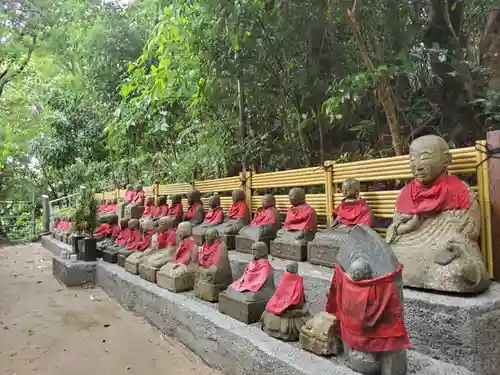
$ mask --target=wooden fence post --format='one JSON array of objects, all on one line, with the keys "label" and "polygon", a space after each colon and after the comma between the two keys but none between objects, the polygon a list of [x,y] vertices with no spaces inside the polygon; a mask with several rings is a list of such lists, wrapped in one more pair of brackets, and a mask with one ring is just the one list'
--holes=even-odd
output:
[{"label": "wooden fence post", "polygon": [[[488,269],[490,273],[496,281],[500,281],[500,236],[492,236],[491,228],[500,228],[500,159],[497,157],[491,157],[482,164],[483,170],[482,172],[485,183],[484,188],[485,197],[484,201],[487,227],[491,229],[486,234],[486,245],[488,256]],[[490,148],[500,148],[500,131],[491,131],[487,133],[486,145]]]},{"label": "wooden fence post", "polygon": [[326,198],[325,201],[326,205],[325,210],[326,208],[326,214],[327,226],[330,227],[333,223],[332,212],[333,214],[333,202],[334,204],[333,197],[333,170],[335,162],[330,160],[324,161],[325,173],[325,194]]}]

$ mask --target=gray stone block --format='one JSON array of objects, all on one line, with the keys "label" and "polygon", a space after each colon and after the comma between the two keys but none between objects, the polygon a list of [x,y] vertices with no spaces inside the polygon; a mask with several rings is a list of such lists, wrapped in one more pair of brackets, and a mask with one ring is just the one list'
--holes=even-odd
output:
[{"label": "gray stone block", "polygon": [[[99,261],[97,268],[97,284],[109,295],[114,298],[124,307],[145,318],[155,326],[165,333],[176,338],[204,360],[210,366],[220,370],[229,375],[267,375],[271,373],[275,375],[357,375],[349,369],[337,358],[328,359],[319,357],[300,349],[297,343],[286,343],[272,338],[263,332],[255,325],[246,325],[218,312],[217,305],[195,299],[193,293],[172,293],[129,273],[115,265]],[[408,352],[409,366],[408,375],[473,375],[467,369],[438,361],[413,352]]]},{"label": "gray stone block", "polygon": [[61,252],[64,251],[68,251],[71,255],[72,251],[72,246],[63,243],[54,238],[49,235],[46,235],[41,237],[41,243],[43,247],[47,250],[52,253],[53,256],[60,256]]},{"label": "gray stone block", "polygon": [[53,256],[53,274],[56,279],[68,287],[79,286],[95,283],[95,275],[97,262],[72,261],[68,259],[63,259],[57,256]]}]

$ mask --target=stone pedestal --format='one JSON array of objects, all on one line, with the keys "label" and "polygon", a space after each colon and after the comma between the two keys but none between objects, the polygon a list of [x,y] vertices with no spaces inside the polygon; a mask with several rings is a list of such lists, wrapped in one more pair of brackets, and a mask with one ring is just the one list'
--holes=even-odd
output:
[{"label": "stone pedestal", "polygon": [[306,323],[301,329],[299,337],[299,345],[305,350],[320,356],[338,355],[342,354],[343,348],[335,327],[336,323],[336,317],[325,312],[321,312]]},{"label": "stone pedestal", "polygon": [[157,268],[151,267],[143,263],[139,263],[139,273],[140,277],[150,282],[155,283],[156,283],[156,276],[159,269],[160,268]]},{"label": "stone pedestal", "polygon": [[297,241],[294,243],[284,243],[278,242],[274,241],[271,241],[270,250],[270,254],[275,257],[296,261],[303,261],[307,260],[307,244],[302,244]]},{"label": "stone pedestal", "polygon": [[221,289],[212,284],[205,281],[200,281],[195,284],[194,289],[194,293],[196,297],[206,301],[213,302],[219,302],[219,295],[222,291]]},{"label": "stone pedestal", "polygon": [[[250,238],[239,235],[235,235],[235,250],[244,253],[251,254],[252,252],[252,246],[256,241]],[[262,238],[258,241],[265,242],[269,249],[272,239],[270,238]]]},{"label": "stone pedestal", "polygon": [[308,253],[307,255],[307,259],[309,263],[333,268],[337,261],[337,255],[339,251],[339,247],[334,246],[331,244],[325,242],[313,241],[309,242],[307,246]]},{"label": "stone pedestal", "polygon": [[267,301],[249,302],[243,302],[234,300],[226,296],[226,295],[223,291],[219,296],[219,311],[237,320],[247,324],[252,324],[258,322],[267,305]]},{"label": "stone pedestal", "polygon": [[177,277],[173,277],[159,270],[156,274],[156,279],[157,285],[166,289],[172,292],[178,293],[193,290],[195,281],[195,272],[187,272]]},{"label": "stone pedestal", "polygon": [[139,274],[139,265],[140,263],[134,260],[134,262],[130,261],[129,258],[131,257],[129,257],[125,260],[125,264],[124,268],[129,272],[136,275]]},{"label": "stone pedestal", "polygon": [[133,253],[133,251],[127,250],[121,250],[118,252],[117,259],[117,264],[122,267],[125,267],[126,258],[131,254]]},{"label": "stone pedestal", "polygon": [[225,234],[220,236],[222,237],[221,238],[224,243],[225,243],[228,250],[234,250],[235,248],[235,235],[231,235]]},{"label": "stone pedestal", "polygon": [[117,263],[118,249],[106,249],[102,251],[102,259],[107,262],[110,263]]}]

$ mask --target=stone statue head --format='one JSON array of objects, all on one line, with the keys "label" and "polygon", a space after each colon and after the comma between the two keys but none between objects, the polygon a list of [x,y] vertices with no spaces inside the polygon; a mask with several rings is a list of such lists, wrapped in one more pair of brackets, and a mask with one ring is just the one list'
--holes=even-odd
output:
[{"label": "stone statue head", "polygon": [[209,244],[213,244],[219,237],[219,231],[214,227],[212,227],[206,230],[205,236],[206,242]]},{"label": "stone statue head", "polygon": [[135,189],[133,187],[132,184],[127,184],[126,189],[127,191],[131,191]]},{"label": "stone statue head", "polygon": [[123,218],[120,221],[120,227],[121,229],[125,229],[129,227],[128,226],[129,219]]},{"label": "stone statue head", "polygon": [[363,257],[358,257],[351,262],[348,272],[351,277],[352,281],[359,281],[364,280],[371,279],[373,274],[372,269],[367,259],[361,258]]},{"label": "stone statue head", "polygon": [[448,166],[451,164],[452,158],[448,145],[444,139],[435,135],[428,135],[415,139],[410,146],[410,168],[413,175],[419,182],[425,185],[430,185],[439,177],[445,173]]},{"label": "stone statue head", "polygon": [[261,204],[263,208],[275,207],[276,203],[275,198],[272,194],[267,194],[262,197]]},{"label": "stone statue head", "polygon": [[152,196],[147,196],[145,200],[145,201],[144,205],[146,206],[150,206],[154,204],[154,197]]},{"label": "stone statue head", "polygon": [[190,191],[189,191],[187,195],[188,204],[191,205],[192,205],[197,202],[200,201],[201,197],[201,194],[199,190],[194,189]]},{"label": "stone statue head", "polygon": [[237,189],[232,191],[232,200],[233,202],[237,202],[241,201],[245,199],[245,195],[244,191],[240,189]]},{"label": "stone statue head", "polygon": [[135,191],[138,192],[142,191],[143,189],[143,188],[141,184],[137,184],[135,188]]},{"label": "stone statue head", "polygon": [[286,272],[288,272],[294,274],[298,274],[298,266],[299,268],[298,262],[291,262],[286,265]]},{"label": "stone statue head", "polygon": [[304,189],[296,187],[293,187],[289,192],[289,199],[290,203],[294,206],[297,206],[305,203],[305,193]]},{"label": "stone statue head", "polygon": [[177,230],[177,236],[179,240],[182,240],[191,236],[192,234],[192,226],[191,222],[187,221],[186,221],[179,223]]},{"label": "stone statue head", "polygon": [[114,225],[118,223],[118,216],[114,214],[113,215],[109,215],[109,224]]},{"label": "stone statue head", "polygon": [[252,246],[252,255],[254,260],[262,259],[268,257],[268,248],[265,242],[257,241],[259,242],[255,242]]},{"label": "stone statue head", "polygon": [[128,222],[128,226],[131,230],[135,230],[139,229],[140,223],[138,219],[130,219]]},{"label": "stone statue head", "polygon": [[145,219],[141,224],[141,228],[143,233],[149,232],[154,230],[155,228],[155,224],[153,220],[149,219]]},{"label": "stone statue head", "polygon": [[214,195],[210,197],[209,202],[209,207],[212,209],[214,209],[220,206],[221,202],[220,200],[220,196],[216,195]]},{"label": "stone statue head", "polygon": [[360,182],[358,180],[351,178],[353,179],[347,179],[343,182],[342,187],[342,193],[345,198],[350,199],[358,199],[361,188]]},{"label": "stone statue head", "polygon": [[172,204],[178,204],[182,202],[182,196],[180,195],[173,195],[171,199]]},{"label": "stone statue head", "polygon": [[158,230],[159,232],[163,232],[173,228],[175,224],[175,220],[171,217],[161,217],[158,222]]},{"label": "stone statue head", "polygon": [[164,196],[159,196],[157,200],[158,207],[159,206],[167,204],[167,198]]}]

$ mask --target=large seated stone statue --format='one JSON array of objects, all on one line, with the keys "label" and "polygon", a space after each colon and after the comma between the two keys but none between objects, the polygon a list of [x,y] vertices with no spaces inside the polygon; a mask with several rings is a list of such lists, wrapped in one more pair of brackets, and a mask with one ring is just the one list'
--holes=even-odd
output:
[{"label": "large seated stone statue", "polygon": [[275,208],[276,204],[274,196],[270,194],[262,196],[262,203],[260,208],[258,208],[253,219],[249,225],[243,227],[239,232],[235,239],[235,247],[238,252],[251,253],[253,244],[258,241],[265,242],[269,247],[271,241],[275,239],[277,231],[280,229],[280,212]]},{"label": "large seated stone statue", "polygon": [[139,206],[144,206],[145,194],[145,192],[142,185],[138,184],[135,188],[135,195],[134,193],[132,204]]},{"label": "large seated stone statue", "polygon": [[305,191],[301,188],[292,188],[289,193],[289,198],[291,205],[287,213],[283,228],[277,232],[276,239],[271,242],[271,255],[276,257],[298,261],[303,261],[307,259],[307,243],[313,239],[317,229],[317,216],[315,210],[305,202]]},{"label": "large seated stone statue", "polygon": [[203,203],[201,200],[201,194],[199,190],[193,189],[187,195],[188,205],[189,203],[188,211],[184,215],[183,220],[191,223],[193,227],[199,225],[203,222],[205,215]]},{"label": "large seated stone statue", "polygon": [[133,205],[133,201],[135,197],[135,191],[132,185],[128,184],[125,191],[123,201],[118,203],[116,212],[118,216],[120,221],[121,221],[122,218],[129,218],[131,217],[127,217],[127,206]]},{"label": "large seated stone statue", "polygon": [[126,245],[129,239],[131,231],[128,226],[129,219],[122,218],[120,221],[120,230],[118,235],[116,239],[113,244],[107,244],[104,248],[104,246],[100,249],[103,260],[110,263],[117,263],[118,251],[123,249]]},{"label": "large seated stone statue", "polygon": [[484,292],[489,286],[490,280],[477,243],[480,230],[480,212],[476,194],[468,185],[456,177],[447,174],[447,168],[450,164],[452,157],[447,144],[440,136],[424,136],[415,140],[410,146],[410,169],[415,178],[402,189],[397,199],[393,222],[387,232],[386,239],[404,266],[403,280],[405,286],[449,292],[468,293]]},{"label": "large seated stone statue", "polygon": [[317,232],[313,240],[308,243],[308,262],[315,264],[331,267],[335,265],[340,244],[345,241],[345,237],[350,235],[350,231],[353,226],[361,224],[367,225],[371,227],[373,222],[371,208],[364,200],[359,198],[360,188],[360,182],[354,179],[346,179],[342,185],[342,192],[344,197],[341,203],[334,209],[333,216],[333,223],[331,227]]},{"label": "large seated stone statue", "polygon": [[164,196],[160,196],[157,198],[156,211],[154,216],[157,220],[158,219],[162,217],[166,217],[168,213],[169,207],[167,203],[167,198]]},{"label": "large seated stone statue", "polygon": [[134,201],[136,193],[134,187],[130,184],[129,183],[126,187],[126,190],[124,194],[124,202],[128,204],[130,204]]},{"label": "large seated stone statue", "polygon": [[266,244],[262,242],[256,242],[253,246],[253,260],[246,267],[242,276],[231,284],[226,290],[219,295],[219,311],[247,324],[257,323],[264,312],[267,303],[275,292],[274,273],[268,258],[268,248]]},{"label": "large seated stone statue", "polygon": [[138,184],[135,188],[133,195],[131,195],[132,201],[124,207],[124,217],[131,219],[140,219],[142,216],[145,208],[144,207],[145,192],[144,191],[142,185]]},{"label": "large seated stone statue", "polygon": [[94,230],[93,236],[97,241],[97,247],[98,251],[103,251],[109,246],[113,245],[120,232],[120,227],[118,223],[118,215],[110,215],[105,217],[101,218],[101,224]]},{"label": "large seated stone statue", "polygon": [[126,257],[127,257],[139,247],[142,239],[142,235],[140,227],[141,225],[138,219],[130,219],[128,223],[129,235],[126,244],[122,247],[117,250],[117,264],[124,267]]},{"label": "large seated stone statue", "polygon": [[245,193],[241,190],[237,189],[232,192],[232,200],[233,202],[225,218],[224,222],[216,227],[219,232],[229,251],[235,249],[235,237],[242,228],[250,222],[250,212],[245,201]]},{"label": "large seated stone statue", "polygon": [[298,275],[298,263],[294,262],[286,266],[286,271],[283,275],[274,294],[266,306],[266,308],[260,319],[262,330],[271,336],[286,341],[298,341],[300,330],[310,317],[309,310],[309,305],[305,302],[304,283],[303,278]]},{"label": "large seated stone statue", "polygon": [[198,247],[192,236],[192,224],[188,221],[179,224],[178,231],[179,242],[173,259],[159,269],[156,276],[158,286],[162,287],[168,290],[177,293],[192,290],[194,287],[195,277],[197,269],[197,263]]},{"label": "large seated stone statue", "polygon": [[131,246],[127,246],[127,250],[120,250],[117,259],[117,263],[121,266],[125,268],[126,260],[130,255],[134,258],[141,256],[142,252],[151,247],[152,238],[155,233],[155,225],[152,219],[148,218],[140,223],[140,238],[136,243]]},{"label": "large seated stone statue", "polygon": [[154,217],[156,213],[156,208],[153,196],[148,196],[145,198],[144,209],[142,216],[144,218],[154,218]]},{"label": "large seated stone statue", "polygon": [[205,240],[205,234],[208,229],[212,227],[216,226],[222,222],[224,218],[224,214],[221,206],[220,205],[220,198],[217,194],[209,198],[209,210],[204,219],[203,223],[193,228],[193,237],[198,245],[202,245]]},{"label": "large seated stone statue", "polygon": [[174,219],[175,225],[176,227],[182,220],[184,215],[182,201],[182,196],[180,195],[174,195],[171,200],[171,204],[169,208],[166,216],[171,217]]},{"label": "large seated stone statue", "polygon": [[212,227],[207,230],[205,235],[206,241],[203,245],[198,254],[198,269],[196,273],[194,292],[197,297],[206,301],[215,302],[219,301],[219,294],[226,289],[233,281],[228,252],[226,245],[220,238],[217,229]]},{"label": "large seated stone statue", "polygon": [[168,216],[159,219],[159,226],[158,231],[159,231],[156,242],[156,251],[152,245],[151,252],[145,252],[144,257],[140,258],[139,269],[139,273],[140,277],[156,284],[156,277],[157,271],[174,257],[176,249],[177,236],[175,226],[175,220],[173,216]]}]

